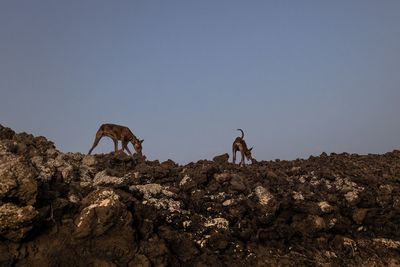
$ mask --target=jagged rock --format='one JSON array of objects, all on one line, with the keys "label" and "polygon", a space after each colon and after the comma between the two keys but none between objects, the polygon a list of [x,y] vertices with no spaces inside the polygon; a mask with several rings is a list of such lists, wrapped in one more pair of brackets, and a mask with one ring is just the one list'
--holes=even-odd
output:
[{"label": "jagged rock", "polygon": [[9,240],[17,242],[25,238],[29,232],[33,227],[33,222],[39,213],[31,206],[19,207],[13,204],[8,203],[0,206],[0,236]]},{"label": "jagged rock", "polygon": [[223,163],[227,163],[229,159],[229,154],[227,153],[220,155],[214,157],[213,160],[216,163],[222,164]]},{"label": "jagged rock", "polygon": [[358,191],[350,191],[348,192],[344,195],[344,196],[346,200],[347,200],[350,205],[354,206],[358,204],[360,200],[359,201],[359,196],[357,192]]},{"label": "jagged rock", "polygon": [[334,245],[341,250],[353,254],[357,251],[357,245],[355,241],[353,239],[339,235],[336,235],[333,241]]},{"label": "jagged rock", "polygon": [[185,175],[181,180],[179,183],[180,188],[181,187],[185,186],[189,181],[190,183],[191,179],[189,175]]},{"label": "jagged rock", "polygon": [[147,258],[151,260],[152,266],[167,266],[167,256],[169,252],[168,246],[164,240],[159,238],[157,235],[155,235],[143,242],[139,249],[140,254],[148,255],[147,256]]},{"label": "jagged rock", "polygon": [[177,201],[172,198],[176,196],[174,192],[169,191],[167,187],[164,187],[159,184],[148,184],[144,185],[138,185],[129,187],[129,191],[137,191],[143,194],[143,204],[152,206],[159,210],[167,210],[171,213],[175,214],[181,212],[181,202]]},{"label": "jagged rock", "polygon": [[207,247],[208,247],[214,251],[216,251],[223,250],[227,248],[229,244],[229,237],[221,233],[217,232],[213,232],[207,240]]},{"label": "jagged rock", "polygon": [[186,174],[185,174],[183,178],[180,180],[179,184],[179,188],[183,191],[187,191],[192,190],[198,187],[198,184],[202,182],[204,182],[208,179],[206,177],[202,177],[199,179],[198,180],[199,176],[195,176],[194,180],[190,175]]},{"label": "jagged rock", "polygon": [[239,175],[232,173],[227,173],[223,172],[225,173],[218,173],[214,174],[214,178],[217,182],[221,182],[220,183],[232,180],[234,178],[241,180],[241,177]]},{"label": "jagged rock", "polygon": [[34,167],[38,170],[38,174],[37,178],[43,181],[50,181],[55,174],[56,168],[50,165],[45,162],[44,161],[43,157],[39,156],[36,156],[31,158],[31,161]]},{"label": "jagged rock", "polygon": [[297,215],[293,217],[293,222],[291,225],[292,228],[299,233],[300,233],[306,236],[308,235],[312,235],[318,232],[327,228],[327,225],[325,221],[322,217],[315,215],[306,215],[308,216],[301,215]]},{"label": "jagged rock", "polygon": [[273,199],[273,195],[265,188],[261,186],[257,186],[254,191],[259,200],[260,204],[264,206],[268,206],[271,202]]},{"label": "jagged rock", "polygon": [[262,208],[262,212],[264,216],[269,216],[275,213],[278,207],[278,203],[272,194],[265,188],[261,186],[257,186],[254,190],[254,192],[258,199],[258,201]]},{"label": "jagged rock", "polygon": [[352,214],[352,219],[358,224],[362,224],[367,214],[368,210],[369,209],[362,208],[358,208],[360,209],[356,209]]},{"label": "jagged rock", "polygon": [[96,158],[92,155],[85,155],[84,157],[83,155],[82,162],[82,167],[86,167],[90,168],[95,167],[96,163],[97,163]]},{"label": "jagged rock", "polygon": [[12,129],[5,127],[0,124],[0,140],[5,140],[12,139],[14,137],[15,133]]},{"label": "jagged rock", "polygon": [[243,181],[243,178],[239,176],[234,176],[230,181],[230,189],[237,192],[242,192],[246,190],[247,189],[246,186]]},{"label": "jagged rock", "polygon": [[227,229],[229,226],[229,221],[224,218],[215,218],[207,220],[204,224],[205,227],[214,227],[222,229]]},{"label": "jagged rock", "polygon": [[173,161],[170,159],[169,160],[162,162],[160,165],[162,168],[170,170],[177,166],[177,164]]},{"label": "jagged rock", "polygon": [[76,218],[75,221],[76,228],[74,234],[75,238],[82,238],[90,236],[101,236],[108,230],[118,224],[125,224],[132,220],[131,215],[125,208],[125,206],[120,201],[120,196],[115,191],[108,189],[100,189],[87,196],[82,202],[85,207]]},{"label": "jagged rock", "polygon": [[334,207],[332,207],[329,203],[325,201],[322,201],[318,203],[318,205],[322,213],[330,213],[334,211]]},{"label": "jagged rock", "polygon": [[400,197],[400,150],[380,155],[333,154],[290,161],[260,161],[244,167],[227,163],[228,155],[217,156],[212,161],[204,160],[181,166],[171,160],[161,163],[119,153],[112,153],[88,156],[80,153],[60,153],[45,137],[35,137],[27,133],[16,134],[10,129],[0,126],[0,240],[0,266],[218,266],[313,265],[322,266],[365,265],[386,266],[400,261],[398,253]]},{"label": "jagged rock", "polygon": [[18,185],[17,183],[17,179],[14,179],[8,170],[3,167],[5,166],[0,165],[0,177],[1,181],[0,186],[0,199],[2,199],[8,195],[9,195],[10,191],[17,187]]},{"label": "jagged rock", "polygon": [[0,200],[4,200],[6,198],[13,202],[17,204],[28,205],[32,205],[36,202],[37,186],[36,176],[36,172],[29,163],[24,160],[23,157],[11,155],[0,156]]},{"label": "jagged rock", "polygon": [[384,207],[390,205],[392,198],[393,187],[389,184],[385,185],[381,185],[379,188],[379,194],[376,198],[376,202],[382,207]]},{"label": "jagged rock", "polygon": [[126,176],[122,177],[118,177],[110,176],[105,173],[107,173],[105,170],[101,172],[98,172],[95,176],[93,180],[93,185],[96,186],[118,186],[127,185],[129,181],[129,177]]},{"label": "jagged rock", "polygon": [[142,193],[143,193],[145,199],[149,199],[152,196],[159,195],[157,194],[162,194],[168,197],[170,197],[174,196],[174,193],[170,191],[169,191],[167,187],[163,187],[162,185],[153,183],[155,184],[136,185],[129,187],[129,190],[134,191],[138,191]]}]

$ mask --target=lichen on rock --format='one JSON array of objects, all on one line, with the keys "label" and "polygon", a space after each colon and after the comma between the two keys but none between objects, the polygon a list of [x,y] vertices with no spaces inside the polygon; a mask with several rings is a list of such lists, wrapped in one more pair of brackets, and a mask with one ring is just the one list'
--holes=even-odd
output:
[{"label": "lichen on rock", "polygon": [[340,266],[351,265],[396,266],[400,261],[399,251],[400,173],[400,150],[380,155],[332,154],[293,160],[258,161],[243,167],[227,162],[228,155],[222,155],[210,160],[202,160],[182,166],[169,159],[163,163],[127,156],[123,152],[92,155],[59,152],[46,138],[13,131],[0,125],[0,240],[0,266],[228,266]]},{"label": "lichen on rock", "polygon": [[33,222],[39,213],[31,206],[19,207],[16,205],[9,203],[7,203],[0,206],[0,236],[7,239],[17,242],[25,238],[29,232],[33,227]]}]

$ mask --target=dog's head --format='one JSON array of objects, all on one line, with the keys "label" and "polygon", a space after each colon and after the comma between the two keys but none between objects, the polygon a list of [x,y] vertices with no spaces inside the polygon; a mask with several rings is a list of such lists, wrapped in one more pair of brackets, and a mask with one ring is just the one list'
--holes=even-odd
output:
[{"label": "dog's head", "polygon": [[135,150],[140,156],[143,156],[142,151],[142,144],[144,140],[134,139],[132,143]]},{"label": "dog's head", "polygon": [[251,152],[253,148],[252,146],[251,148],[246,150],[245,153],[244,153],[247,159],[247,160],[252,161],[253,161],[252,154],[251,156]]}]

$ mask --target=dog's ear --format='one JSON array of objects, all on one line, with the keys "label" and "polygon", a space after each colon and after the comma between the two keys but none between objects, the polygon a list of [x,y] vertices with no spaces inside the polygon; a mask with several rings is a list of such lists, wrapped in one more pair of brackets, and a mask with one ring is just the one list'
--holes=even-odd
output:
[{"label": "dog's ear", "polygon": [[141,142],[139,143],[143,143],[144,139],[143,139],[139,141]]},{"label": "dog's ear", "polygon": [[253,147],[252,147],[248,150],[251,151],[252,151]]}]

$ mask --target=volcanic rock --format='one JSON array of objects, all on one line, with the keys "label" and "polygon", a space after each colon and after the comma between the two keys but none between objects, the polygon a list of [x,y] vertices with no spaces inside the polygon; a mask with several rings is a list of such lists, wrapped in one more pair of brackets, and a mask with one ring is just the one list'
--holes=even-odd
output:
[{"label": "volcanic rock", "polygon": [[39,213],[31,206],[26,206],[21,208],[11,203],[7,203],[0,206],[0,236],[13,241],[20,241],[25,238],[28,233],[33,227],[33,221]]},{"label": "volcanic rock", "polygon": [[215,163],[224,164],[222,163],[227,163],[229,159],[229,154],[227,153],[220,155],[214,157],[213,160]]},{"label": "volcanic rock", "polygon": [[138,155],[131,157],[121,153],[93,155],[59,152],[47,138],[16,132],[0,125],[0,266],[293,266],[397,266],[400,262],[400,151],[395,150],[381,155],[332,154],[293,160],[258,161],[243,167],[228,162],[229,154],[219,155],[212,160],[203,160],[182,166],[171,160],[163,162],[146,160]]}]

